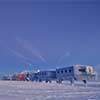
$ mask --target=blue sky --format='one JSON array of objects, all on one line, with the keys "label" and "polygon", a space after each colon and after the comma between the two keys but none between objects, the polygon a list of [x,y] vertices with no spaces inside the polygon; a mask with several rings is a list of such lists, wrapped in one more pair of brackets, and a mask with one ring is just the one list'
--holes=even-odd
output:
[{"label": "blue sky", "polygon": [[53,69],[60,66],[61,67],[76,64],[87,64],[97,66],[98,66],[99,69],[100,61],[100,45],[99,47],[100,39],[100,2],[96,0],[84,0],[86,1],[80,0],[73,0],[69,1],[61,0],[57,1],[57,0],[52,1],[48,0],[49,1],[43,0],[44,1],[37,0],[39,1],[23,0],[13,0],[15,1],[9,0],[10,1],[5,0],[1,0],[0,3],[0,73],[10,73],[22,70],[23,69]]}]

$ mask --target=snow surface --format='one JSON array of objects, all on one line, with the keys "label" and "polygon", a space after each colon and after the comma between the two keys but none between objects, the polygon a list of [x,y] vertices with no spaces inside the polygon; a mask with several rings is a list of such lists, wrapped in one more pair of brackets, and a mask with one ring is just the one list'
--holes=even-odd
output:
[{"label": "snow surface", "polygon": [[0,100],[100,100],[100,83],[98,82],[94,82],[96,83],[92,82],[88,83],[88,85],[86,88],[83,83],[79,82],[74,84],[76,85],[72,86],[68,83],[68,82],[60,84],[54,83],[56,82],[52,83],[44,83],[28,82],[23,82],[17,81],[19,82],[15,81],[16,82],[12,81],[0,81]]}]

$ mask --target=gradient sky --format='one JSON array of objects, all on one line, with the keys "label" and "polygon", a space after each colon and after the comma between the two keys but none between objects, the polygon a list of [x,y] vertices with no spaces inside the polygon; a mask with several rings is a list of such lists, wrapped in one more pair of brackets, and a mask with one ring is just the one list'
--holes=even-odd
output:
[{"label": "gradient sky", "polygon": [[22,70],[23,69],[39,69],[37,68],[44,69],[53,69],[60,66],[61,67],[76,64],[85,64],[97,66],[100,66],[100,44],[99,46],[100,40],[100,2],[96,0],[62,0],[51,0],[53,1],[47,0],[42,1],[20,0],[9,0],[11,1],[4,0],[0,0],[0,74],[5,73],[10,73]]}]

